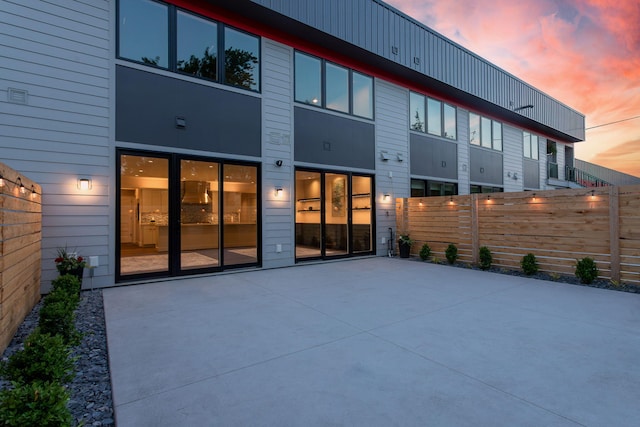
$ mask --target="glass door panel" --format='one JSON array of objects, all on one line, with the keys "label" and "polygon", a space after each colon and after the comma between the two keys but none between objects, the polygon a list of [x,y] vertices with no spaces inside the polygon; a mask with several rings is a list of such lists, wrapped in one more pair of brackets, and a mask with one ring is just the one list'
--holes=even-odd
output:
[{"label": "glass door panel", "polygon": [[220,263],[219,248],[219,219],[218,210],[219,164],[215,162],[188,160],[180,160],[180,262],[181,270],[188,270],[217,267]]},{"label": "glass door panel", "polygon": [[296,185],[295,189],[296,207],[296,258],[311,258],[322,256],[321,247],[322,236],[321,229],[321,187],[321,174],[316,172],[296,171]]},{"label": "glass door panel", "polygon": [[324,205],[326,214],[325,217],[325,255],[330,256],[345,255],[349,253],[348,216],[347,217],[348,206],[347,206],[349,190],[348,185],[348,176],[344,174],[325,173],[325,192]]},{"label": "glass door panel", "polygon": [[371,177],[365,176],[352,176],[352,201],[351,205],[352,213],[352,228],[353,242],[352,240],[353,253],[372,252],[372,181]]},{"label": "glass door panel", "polygon": [[168,191],[169,162],[167,158],[121,154],[119,158],[120,172],[120,268],[119,275],[123,276],[162,272],[168,272],[169,268],[168,245],[168,226],[169,222]]},{"label": "glass door panel", "polygon": [[222,202],[223,210],[221,221],[223,228],[224,266],[234,265],[253,264],[258,263],[258,228],[257,223],[258,211],[258,188],[257,181],[258,169],[254,166],[224,164],[223,169],[223,198]]}]

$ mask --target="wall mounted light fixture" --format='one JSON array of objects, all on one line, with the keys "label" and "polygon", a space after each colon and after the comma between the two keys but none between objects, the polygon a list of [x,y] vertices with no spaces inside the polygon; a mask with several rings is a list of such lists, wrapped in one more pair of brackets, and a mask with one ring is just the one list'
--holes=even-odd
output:
[{"label": "wall mounted light fixture", "polygon": [[19,190],[21,194],[25,194],[26,192],[26,190],[22,182],[20,177],[19,176],[16,180],[16,184],[19,188]]},{"label": "wall mounted light fixture", "polygon": [[390,201],[390,194],[386,193],[383,196],[383,201],[387,202]]},{"label": "wall mounted light fixture", "polygon": [[92,189],[92,180],[88,178],[79,178],[77,182],[77,188],[82,191],[87,191]]},{"label": "wall mounted light fixture", "polygon": [[535,201],[536,201],[536,193],[534,192],[532,196],[532,200]]},{"label": "wall mounted light fixture", "polygon": [[283,188],[280,186],[276,186],[275,189],[275,195],[276,197],[280,197],[281,196],[283,192]]},{"label": "wall mounted light fixture", "polygon": [[4,178],[2,174],[0,174],[0,188],[3,187],[4,187]]},{"label": "wall mounted light fixture", "polygon": [[34,198],[36,197],[37,193],[35,189],[35,187],[33,184],[31,187],[31,197]]},{"label": "wall mounted light fixture", "polygon": [[591,199],[593,200],[595,197],[595,190],[592,189],[591,192]]}]

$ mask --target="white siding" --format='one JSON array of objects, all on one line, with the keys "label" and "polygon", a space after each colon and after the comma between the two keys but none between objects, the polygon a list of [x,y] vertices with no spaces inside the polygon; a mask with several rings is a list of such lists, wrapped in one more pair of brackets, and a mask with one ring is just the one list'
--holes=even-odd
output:
[{"label": "white siding", "polygon": [[[376,230],[377,240],[376,251],[378,255],[386,255],[387,245],[381,243],[381,238],[389,235],[388,228],[392,227],[395,231],[395,199],[410,196],[409,154],[409,91],[393,84],[376,79],[375,91],[376,95],[375,109],[376,113],[376,207]],[[385,161],[381,160],[381,151],[387,151],[389,159]],[[382,200],[385,193],[390,195],[390,201]],[[404,160],[399,161],[398,156]]]},{"label": "white siding", "polygon": [[[508,192],[523,191],[524,186],[523,141],[522,130],[503,123],[503,173],[504,191]],[[519,179],[513,179],[515,173]],[[506,176],[510,172],[511,177]]]},{"label": "white siding", "polygon": [[[103,286],[113,284],[113,267],[109,266],[111,253],[109,231],[109,184],[111,179],[109,137],[109,110],[110,2],[60,0],[49,2],[33,0],[3,1],[0,11],[0,148],[2,161],[41,184],[43,193],[42,288],[46,291],[51,280],[57,275],[53,261],[57,247],[66,246],[77,249],[82,256],[99,256],[101,266],[95,270],[93,282],[84,285]],[[93,190],[85,195],[75,187],[79,176],[92,177]],[[9,88],[28,92],[26,102],[22,104],[7,101]]]},{"label": "white siding", "polygon": [[565,155],[565,145],[556,141],[557,156],[558,172],[558,179],[562,180],[566,180],[565,173],[565,166],[566,162]]},{"label": "white siding", "polygon": [[539,189],[550,189],[547,183],[547,151],[546,149],[547,139],[543,137],[539,136],[539,157],[540,177],[539,175],[540,184]]},{"label": "white siding", "polygon": [[458,194],[465,195],[470,193],[470,155],[469,132],[469,112],[461,108],[457,108],[457,115],[458,157]]},{"label": "white siding", "polygon": [[[293,138],[293,114],[292,49],[286,46],[263,38],[262,55],[263,95],[262,99],[263,115],[262,137],[263,175],[263,265],[267,268],[294,264],[294,218],[292,202],[294,195]],[[277,199],[275,195],[275,186],[283,187],[283,194]],[[276,252],[276,247],[279,243],[282,247],[282,252]],[[275,163],[281,159],[283,163],[280,168]]]}]

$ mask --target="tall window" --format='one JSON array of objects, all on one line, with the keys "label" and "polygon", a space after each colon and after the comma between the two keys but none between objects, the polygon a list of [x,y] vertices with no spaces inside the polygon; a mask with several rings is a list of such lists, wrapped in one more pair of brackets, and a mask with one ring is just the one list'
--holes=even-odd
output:
[{"label": "tall window", "polygon": [[426,97],[418,93],[410,92],[410,129],[421,132],[426,132],[430,134],[456,140],[457,139],[456,124],[456,111],[455,107],[435,99]]},{"label": "tall window", "polygon": [[168,18],[169,10],[168,5],[149,0],[120,0],[119,5],[119,56],[149,65],[165,68],[169,67],[169,39]]},{"label": "tall window", "polygon": [[[118,0],[118,57],[124,59],[234,86],[258,92],[260,88],[260,60],[259,37],[252,35],[162,2],[149,0]],[[169,23],[175,21],[175,27]],[[220,26],[225,31],[219,32]],[[175,51],[175,55],[168,54]]]},{"label": "tall window", "polygon": [[217,58],[217,27],[216,23],[203,19],[191,14],[181,11],[177,11],[177,71],[186,73],[195,76],[216,80],[218,67]]},{"label": "tall window", "polygon": [[373,79],[369,76],[307,54],[295,52],[295,101],[370,119],[373,119]]},{"label": "tall window", "polygon": [[533,135],[525,131],[523,134],[523,154],[525,158],[529,158],[531,159],[538,160],[539,156],[539,141],[537,135]]},{"label": "tall window", "polygon": [[502,127],[501,123],[473,113],[469,113],[469,140],[470,144],[480,146],[498,151],[502,151],[503,144]]}]

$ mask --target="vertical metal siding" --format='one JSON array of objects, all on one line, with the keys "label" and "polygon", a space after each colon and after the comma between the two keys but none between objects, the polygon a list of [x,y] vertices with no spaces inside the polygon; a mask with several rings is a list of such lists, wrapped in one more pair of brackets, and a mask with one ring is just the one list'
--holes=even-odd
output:
[{"label": "vertical metal siding", "polygon": [[[379,0],[299,0],[294,2],[282,0],[251,0],[257,4],[264,6],[290,18],[304,23],[377,55],[384,57],[506,109],[519,106],[531,103],[537,108],[520,111],[527,117],[579,139],[584,139],[584,116],[508,73],[431,30]],[[397,55],[390,53],[393,45],[399,49]],[[420,64],[414,64],[414,57],[420,58]]]}]

